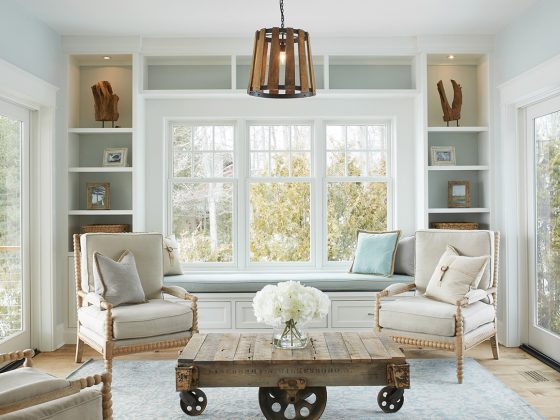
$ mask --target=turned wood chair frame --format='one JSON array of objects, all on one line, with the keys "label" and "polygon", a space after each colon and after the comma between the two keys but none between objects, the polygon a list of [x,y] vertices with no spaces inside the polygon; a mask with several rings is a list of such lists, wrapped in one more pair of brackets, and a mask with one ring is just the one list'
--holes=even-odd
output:
[{"label": "turned wood chair frame", "polygon": [[[102,397],[102,411],[103,419],[108,420],[112,420],[111,372],[107,371],[100,375],[98,374],[69,381],[69,386],[65,388],[45,393],[28,399],[4,406],[0,406],[0,416],[61,398],[79,393],[83,389],[103,383],[101,391]],[[25,358],[23,367],[33,367],[32,357],[35,355],[33,350],[27,348],[27,350],[8,353],[4,354],[0,354],[0,363],[18,360]]]},{"label": "turned wood chair frame", "polygon": [[[86,294],[82,289],[81,282],[81,259],[80,238],[79,234],[73,234],[74,254],[74,262],[76,286],[77,304],[77,310],[88,305],[94,305],[100,310],[104,310],[106,319],[105,342],[102,346],[80,333],[80,320],[77,321],[77,339],[75,361],[79,364],[82,360],[84,342],[97,351],[102,354],[105,362],[105,370],[112,373],[112,361],[114,357],[123,355],[179,347],[184,347],[188,342],[190,338],[186,338],[149,343],[141,343],[134,345],[118,347],[113,346],[116,340],[113,337],[113,328],[112,305],[105,301],[100,297],[94,297],[90,294]],[[185,290],[177,286],[170,287],[162,286],[161,292],[175,297],[181,299],[191,302],[193,317],[191,332],[194,334],[199,332],[198,328],[197,297],[189,293]]]},{"label": "turned wood chair frame", "polygon": [[[468,350],[489,339],[494,359],[499,360],[499,350],[497,338],[496,311],[499,268],[499,252],[500,236],[499,232],[494,232],[494,262],[491,287],[470,299],[466,298],[461,299],[456,302],[455,329],[455,333],[454,342],[433,340],[426,340],[415,338],[407,337],[405,330],[402,336],[396,335],[391,335],[391,337],[396,343],[420,348],[427,347],[442,350],[454,351],[456,356],[457,374],[458,383],[463,383],[463,377],[464,353]],[[471,337],[468,341],[464,339],[463,318],[462,309],[477,301],[484,300],[482,299],[489,298],[493,307],[494,313],[494,329],[489,333]],[[383,329],[379,324],[379,320],[382,298],[392,296],[396,296],[405,292],[414,290],[416,287],[414,283],[409,284],[395,284],[388,287],[376,295],[375,323],[377,331],[381,333]]]}]

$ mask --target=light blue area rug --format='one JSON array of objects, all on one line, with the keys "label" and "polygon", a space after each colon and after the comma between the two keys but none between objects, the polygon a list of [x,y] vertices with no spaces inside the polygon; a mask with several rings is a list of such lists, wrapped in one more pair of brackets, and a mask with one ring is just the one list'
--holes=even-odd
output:
[{"label": "light blue area rug", "polygon": [[[394,414],[383,413],[377,405],[377,395],[381,387],[329,387],[327,404],[322,419],[368,419],[375,418],[398,419],[542,419],[543,417],[518,395],[507,387],[473,359],[465,359],[464,382],[461,386],[456,383],[455,359],[410,359],[412,389],[404,391],[405,401],[400,411]],[[113,367],[113,412],[115,419],[187,419],[192,418],[183,413],[179,405],[179,395],[175,390],[175,361],[137,361],[115,360]],[[258,388],[204,388],[208,401],[207,409],[196,419],[264,419],[258,405]],[[73,378],[99,373],[103,370],[103,361],[92,361],[72,374]]]}]

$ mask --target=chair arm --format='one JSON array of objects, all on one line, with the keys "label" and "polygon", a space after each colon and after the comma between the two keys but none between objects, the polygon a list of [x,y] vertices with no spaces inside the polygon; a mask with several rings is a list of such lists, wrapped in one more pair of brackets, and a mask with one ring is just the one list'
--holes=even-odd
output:
[{"label": "chair arm", "polygon": [[163,286],[162,288],[162,292],[173,296],[178,298],[195,302],[198,300],[198,297],[188,292],[183,288],[178,286]]},{"label": "chair arm", "polygon": [[83,301],[96,307],[100,309],[112,309],[112,305],[105,301],[103,297],[97,294],[92,292],[86,293],[82,291],[78,291],[78,295]]},{"label": "chair arm", "polygon": [[464,298],[457,300],[456,305],[459,306],[467,306],[473,303],[484,299],[488,297],[492,298],[492,295],[498,290],[494,287],[485,290],[481,289],[474,289],[468,292]]},{"label": "chair arm", "polygon": [[390,285],[382,291],[378,293],[379,298],[380,297],[385,297],[397,295],[411,290],[415,289],[415,283],[404,284],[400,283],[396,283]]},{"label": "chair arm", "polygon": [[8,362],[25,358],[24,367],[32,367],[32,360],[31,360],[34,355],[34,350],[30,349],[26,349],[26,350],[7,353],[0,354],[0,363]]}]

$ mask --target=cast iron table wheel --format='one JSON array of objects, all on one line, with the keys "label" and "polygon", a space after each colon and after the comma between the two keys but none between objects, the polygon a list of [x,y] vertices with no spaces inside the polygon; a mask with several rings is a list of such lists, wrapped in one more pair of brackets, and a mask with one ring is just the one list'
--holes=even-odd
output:
[{"label": "cast iron table wheel", "polygon": [[281,389],[274,387],[261,387],[259,390],[259,404],[262,412],[268,420],[302,419],[311,420],[318,420],[326,407],[327,395],[326,387],[311,387],[299,390],[290,391]]},{"label": "cast iron table wheel", "polygon": [[181,408],[187,415],[192,416],[197,416],[203,413],[207,405],[207,399],[205,394],[202,390],[198,389],[193,389],[189,391],[184,391],[180,392],[180,404]]},{"label": "cast iron table wheel", "polygon": [[391,386],[387,386],[382,388],[378,395],[377,401],[380,408],[386,413],[394,413],[400,410],[404,402],[404,389],[396,388]]}]

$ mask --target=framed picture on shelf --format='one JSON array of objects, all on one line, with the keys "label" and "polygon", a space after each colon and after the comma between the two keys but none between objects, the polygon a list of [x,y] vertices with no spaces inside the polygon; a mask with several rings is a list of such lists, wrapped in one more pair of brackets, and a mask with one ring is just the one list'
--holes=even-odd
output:
[{"label": "framed picture on shelf", "polygon": [[456,165],[456,154],[454,146],[431,146],[430,150],[431,152],[431,165],[433,166]]},{"label": "framed picture on shelf", "polygon": [[105,148],[103,156],[103,166],[112,166],[125,167],[127,166],[127,162],[128,148]]},{"label": "framed picture on shelf", "polygon": [[110,210],[110,183],[104,182],[88,182],[86,185],[86,190],[87,210]]},{"label": "framed picture on shelf", "polygon": [[468,208],[471,206],[470,187],[470,181],[448,181],[448,208]]}]

